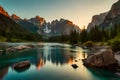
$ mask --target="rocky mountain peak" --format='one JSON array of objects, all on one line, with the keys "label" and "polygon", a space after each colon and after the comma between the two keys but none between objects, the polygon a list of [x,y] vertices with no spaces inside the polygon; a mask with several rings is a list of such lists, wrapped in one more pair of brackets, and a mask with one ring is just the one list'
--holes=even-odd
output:
[{"label": "rocky mountain peak", "polygon": [[36,16],[36,19],[41,23],[45,22],[45,19],[39,16]]},{"label": "rocky mountain peak", "polygon": [[41,17],[39,16],[34,17],[37,19],[41,19]]},{"label": "rocky mountain peak", "polygon": [[109,18],[114,18],[118,16],[119,14],[120,16],[120,0],[118,2],[114,3],[108,15],[109,16],[111,17]]},{"label": "rocky mountain peak", "polygon": [[110,11],[109,10],[107,17],[106,15],[104,22],[99,26],[106,27],[111,27],[115,25],[116,24],[120,24],[120,0],[117,1],[117,2],[113,4]]},{"label": "rocky mountain peak", "polygon": [[22,19],[20,17],[15,14],[12,14],[11,18],[13,18],[17,20]]},{"label": "rocky mountain peak", "polygon": [[12,14],[11,19],[17,23],[21,22],[22,20],[20,17],[15,14]]},{"label": "rocky mountain peak", "polygon": [[9,14],[6,12],[2,6],[0,6],[0,14],[4,15],[5,16],[10,18]]},{"label": "rocky mountain peak", "polygon": [[72,21],[66,20],[67,24],[70,25],[74,25]]},{"label": "rocky mountain peak", "polygon": [[99,14],[101,15],[97,15],[93,16],[91,23],[90,22],[87,29],[89,30],[96,25],[98,25],[101,29],[101,27],[108,28],[114,26],[116,24],[120,24],[120,0],[119,0],[115,3],[114,3],[109,11],[110,12]]},{"label": "rocky mountain peak", "polygon": [[36,17],[29,19],[29,22],[33,23],[33,24],[38,26],[38,27],[44,24],[45,23],[45,19],[39,16],[36,16]]},{"label": "rocky mountain peak", "polygon": [[109,12],[104,12],[106,13],[101,13],[93,16],[91,22],[89,23],[87,29],[88,27],[88,31],[89,30],[96,25],[100,25],[104,20],[108,13]]},{"label": "rocky mountain peak", "polygon": [[62,18],[61,17],[60,22],[62,22],[66,21],[66,20]]},{"label": "rocky mountain peak", "polygon": [[74,22],[61,18],[58,22],[58,20],[53,21],[50,26],[51,26],[52,31],[53,33],[61,35],[62,33],[68,35],[71,33],[71,30],[77,30],[75,31],[80,32],[80,28],[77,26],[72,23]]}]

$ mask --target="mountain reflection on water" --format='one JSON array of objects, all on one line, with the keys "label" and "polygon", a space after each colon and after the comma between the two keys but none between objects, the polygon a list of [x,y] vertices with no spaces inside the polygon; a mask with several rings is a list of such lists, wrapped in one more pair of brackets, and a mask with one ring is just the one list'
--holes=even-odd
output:
[{"label": "mountain reflection on water", "polygon": [[[100,75],[98,74],[92,72],[91,68],[90,70],[83,66],[81,59],[83,59],[87,57],[87,53],[84,53],[84,50],[79,47],[69,45],[65,44],[49,43],[38,43],[36,48],[30,50],[26,50],[18,52],[7,52],[4,54],[0,56],[0,80],[36,80],[111,80],[116,79],[114,80],[119,80],[119,77],[113,76],[112,72],[108,72],[108,73],[104,71],[101,71],[100,74],[104,74],[105,73],[105,76],[103,75],[98,76]],[[28,67],[19,72],[15,70],[14,71],[13,65],[22,61],[30,61],[30,67]],[[74,69],[71,65],[73,64],[77,64],[78,65],[78,69]],[[12,46],[15,43],[11,43]],[[107,75],[110,78],[105,77]],[[99,69],[98,72],[97,71],[95,72],[99,73]]]}]

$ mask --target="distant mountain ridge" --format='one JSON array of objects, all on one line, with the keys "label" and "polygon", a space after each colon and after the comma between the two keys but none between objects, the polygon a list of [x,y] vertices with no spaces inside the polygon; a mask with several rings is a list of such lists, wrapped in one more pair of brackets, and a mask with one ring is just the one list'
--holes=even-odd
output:
[{"label": "distant mountain ridge", "polygon": [[34,24],[35,25],[39,27],[41,26],[46,22],[45,19],[39,16],[34,17],[36,18],[32,18],[28,20],[29,22]]},{"label": "distant mountain ridge", "polygon": [[15,14],[12,14],[11,19],[17,23],[21,22],[22,20],[20,17]]},{"label": "distant mountain ridge", "polygon": [[[39,16],[34,17],[34,18],[23,20],[18,16],[17,17],[14,13],[14,17],[13,14],[11,17],[14,21],[22,26],[24,26],[26,29],[26,27],[30,30],[31,30],[30,26],[34,27],[35,28],[36,28],[37,33],[44,36],[47,35],[51,36],[55,36],[63,34],[69,35],[70,34],[72,30],[77,30],[75,31],[80,32],[80,28],[74,24],[73,23],[73,22],[68,20],[62,19],[58,20],[54,20],[50,23],[51,22],[45,22],[47,21],[43,18]],[[27,24],[29,25],[26,25]]]},{"label": "distant mountain ridge", "polygon": [[36,32],[40,29],[38,27],[30,22],[26,19],[22,19],[18,16],[15,14],[14,13],[11,17],[12,20],[16,22],[16,23],[20,25],[26,29],[34,33],[38,33]]},{"label": "distant mountain ridge", "polygon": [[51,22],[51,27],[52,33],[62,34],[60,33],[69,35],[71,32],[71,31],[76,30],[79,34],[81,30],[80,29],[77,25],[73,24],[73,22],[68,20],[62,19],[58,20],[60,21],[56,20]]},{"label": "distant mountain ridge", "polygon": [[44,36],[59,36],[63,34],[68,35],[70,35],[71,31],[76,30],[79,34],[81,30],[80,29],[77,25],[73,24],[73,22],[68,20],[62,19],[58,20],[54,20],[50,23],[51,22],[45,22],[47,21],[43,18],[39,16],[36,16],[30,19],[25,19],[27,18],[23,19],[21,18],[15,14],[11,15],[13,16],[8,16],[10,15],[0,6],[0,13],[7,17],[9,17],[11,19],[21,27],[24,29],[37,34]]},{"label": "distant mountain ridge", "polygon": [[39,35],[35,34],[34,34],[28,30],[14,22],[10,17],[8,13],[1,7],[0,8],[0,37],[4,37],[7,38],[7,41],[11,41],[13,39],[27,40],[32,41],[30,40],[34,41],[35,40],[36,42],[37,38],[39,40],[40,39]]}]

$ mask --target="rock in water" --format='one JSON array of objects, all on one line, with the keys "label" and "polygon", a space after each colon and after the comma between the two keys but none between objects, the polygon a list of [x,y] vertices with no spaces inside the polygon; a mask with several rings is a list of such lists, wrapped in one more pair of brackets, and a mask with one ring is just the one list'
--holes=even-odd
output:
[{"label": "rock in water", "polygon": [[75,64],[70,65],[75,69],[77,69],[79,67]]},{"label": "rock in water", "polygon": [[19,72],[23,72],[29,69],[30,67],[30,62],[28,61],[24,61],[17,63],[12,66],[15,71]]},{"label": "rock in water", "polygon": [[88,56],[88,58],[87,59],[83,59],[83,62],[85,66],[94,67],[102,68],[106,68],[111,67],[117,65],[117,60],[115,58],[113,53],[111,49],[103,49],[93,55]]}]

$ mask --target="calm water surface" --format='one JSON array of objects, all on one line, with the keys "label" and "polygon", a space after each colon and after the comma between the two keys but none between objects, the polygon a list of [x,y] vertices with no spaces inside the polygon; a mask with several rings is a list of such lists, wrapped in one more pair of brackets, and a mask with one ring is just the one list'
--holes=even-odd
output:
[{"label": "calm water surface", "polygon": [[[105,71],[104,70],[94,69],[89,69],[84,66],[81,60],[82,59],[86,58],[88,53],[85,53],[85,52],[82,48],[69,45],[65,44],[51,43],[37,43],[39,46],[34,49],[21,51],[19,52],[9,53],[5,53],[1,55],[0,56],[0,80],[120,80],[120,77],[113,74],[115,73],[111,72]],[[13,66],[16,62],[17,63],[23,61],[30,61],[31,65],[27,69],[19,71],[14,70]],[[78,66],[78,68],[76,69],[71,66],[73,64],[77,64]],[[18,45],[20,44],[11,43],[11,45]]]}]

